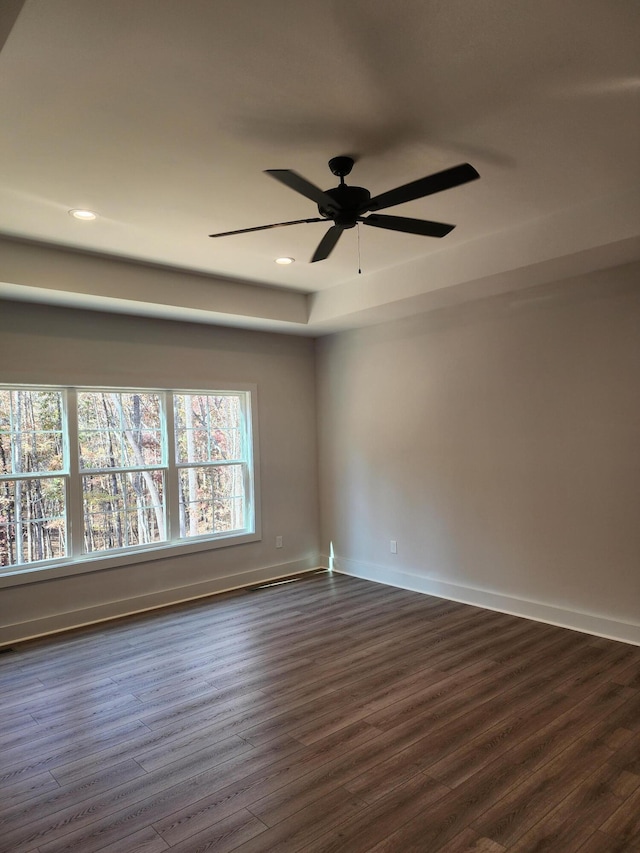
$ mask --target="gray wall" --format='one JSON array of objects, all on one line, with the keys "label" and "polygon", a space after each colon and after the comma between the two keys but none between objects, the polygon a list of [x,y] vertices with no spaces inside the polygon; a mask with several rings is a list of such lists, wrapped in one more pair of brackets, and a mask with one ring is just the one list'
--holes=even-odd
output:
[{"label": "gray wall", "polygon": [[[410,319],[324,338],[318,342],[318,403],[321,486],[321,548],[326,556],[332,542],[336,568],[354,574],[640,643],[640,265],[635,264]],[[397,554],[390,553],[390,539],[397,540]]]},{"label": "gray wall", "polygon": [[[322,338],[315,345],[308,339],[6,302],[0,305],[0,382],[206,387],[237,382],[258,384],[263,538],[258,542],[37,583],[25,583],[0,590],[0,643],[317,566],[319,547],[327,556],[332,542],[337,569],[366,577],[640,643],[640,451],[640,265],[636,264],[358,331]],[[275,535],[283,535],[285,548],[275,550]],[[398,554],[389,552],[389,539],[398,541]],[[321,502],[321,534],[318,538],[318,494]]]},{"label": "gray wall", "polygon": [[[15,639],[212,592],[318,565],[318,529],[314,343],[305,338],[79,311],[10,302],[0,303],[0,381],[42,384],[126,386],[206,389],[243,383],[258,385],[262,541],[35,583],[27,583],[0,589],[0,643]],[[284,548],[275,550],[275,535],[283,535]]]}]

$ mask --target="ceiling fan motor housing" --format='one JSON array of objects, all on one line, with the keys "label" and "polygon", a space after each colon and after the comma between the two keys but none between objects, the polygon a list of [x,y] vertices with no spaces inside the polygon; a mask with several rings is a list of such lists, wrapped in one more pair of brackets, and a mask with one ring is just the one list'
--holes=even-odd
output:
[{"label": "ceiling fan motor housing", "polygon": [[318,208],[319,212],[323,217],[334,220],[336,224],[344,228],[351,228],[355,226],[358,217],[362,215],[362,210],[366,208],[367,203],[372,196],[366,188],[342,184],[337,187],[326,190],[325,194],[331,197],[337,204],[337,210],[328,209],[319,204]]}]

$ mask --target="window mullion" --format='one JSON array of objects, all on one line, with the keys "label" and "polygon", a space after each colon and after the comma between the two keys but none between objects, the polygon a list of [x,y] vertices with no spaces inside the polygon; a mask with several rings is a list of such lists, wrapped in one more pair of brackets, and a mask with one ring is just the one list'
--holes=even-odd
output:
[{"label": "window mullion", "polygon": [[251,425],[252,414],[251,405],[251,400],[245,396],[242,402],[241,412],[242,416],[241,429],[241,446],[243,450],[243,466],[242,466],[244,489],[244,508],[243,506],[245,526],[256,526],[249,520],[254,518],[253,488],[252,475],[253,464],[251,456],[252,452],[252,443],[249,436],[252,434]]},{"label": "window mullion", "polygon": [[165,431],[164,442],[165,446],[166,474],[165,492],[166,496],[166,519],[168,540],[173,542],[179,540],[180,534],[179,503],[179,481],[176,461],[175,418],[172,392],[165,392],[163,396]]},{"label": "window mullion", "polygon": [[67,511],[69,554],[74,560],[83,555],[84,527],[82,489],[82,483],[80,470],[78,430],[78,413],[76,388],[67,389],[65,411],[67,426],[66,434],[68,444],[66,451],[68,462],[68,507]]}]

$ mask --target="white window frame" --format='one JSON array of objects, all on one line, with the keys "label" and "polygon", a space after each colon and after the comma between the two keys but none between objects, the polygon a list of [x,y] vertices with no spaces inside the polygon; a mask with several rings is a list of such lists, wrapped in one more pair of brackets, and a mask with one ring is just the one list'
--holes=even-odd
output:
[{"label": "white window frame", "polygon": [[[66,518],[68,555],[62,558],[0,568],[0,588],[37,580],[60,577],[258,541],[261,537],[257,405],[257,386],[248,384],[217,384],[209,388],[154,388],[87,386],[68,387],[3,383],[0,387],[11,390],[48,391],[62,392],[63,443],[66,466],[62,471],[48,474],[67,480]],[[84,531],[82,477],[88,473],[80,469],[77,398],[78,392],[135,393],[154,393],[160,395],[162,412],[163,464],[149,467],[165,470],[165,511],[167,539],[153,544],[136,545],[123,549],[83,553]],[[241,530],[182,538],[179,534],[179,471],[184,466],[176,461],[173,399],[173,395],[241,395],[243,415],[245,510],[246,527]],[[43,474],[19,475],[27,479],[35,479]],[[1,479],[16,479],[12,474]],[[128,473],[136,468],[125,468]]]}]

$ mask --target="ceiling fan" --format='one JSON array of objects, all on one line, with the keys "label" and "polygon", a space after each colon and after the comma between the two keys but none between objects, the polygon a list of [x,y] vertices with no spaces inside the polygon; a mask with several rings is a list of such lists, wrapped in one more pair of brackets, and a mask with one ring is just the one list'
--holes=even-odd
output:
[{"label": "ceiling fan", "polygon": [[333,224],[321,240],[311,260],[311,264],[328,258],[345,229],[353,228],[358,223],[385,229],[439,238],[449,233],[456,226],[448,224],[405,217],[382,215],[373,212],[417,199],[469,182],[480,177],[477,171],[467,163],[459,165],[409,183],[371,198],[370,192],[365,188],[346,185],[344,178],[351,173],[355,160],[347,155],[331,158],[328,165],[332,173],[341,179],[337,187],[323,191],[292,170],[268,170],[264,172],[317,204],[320,217],[297,220],[213,234],[209,237],[222,237],[297,224],[332,220]]}]

